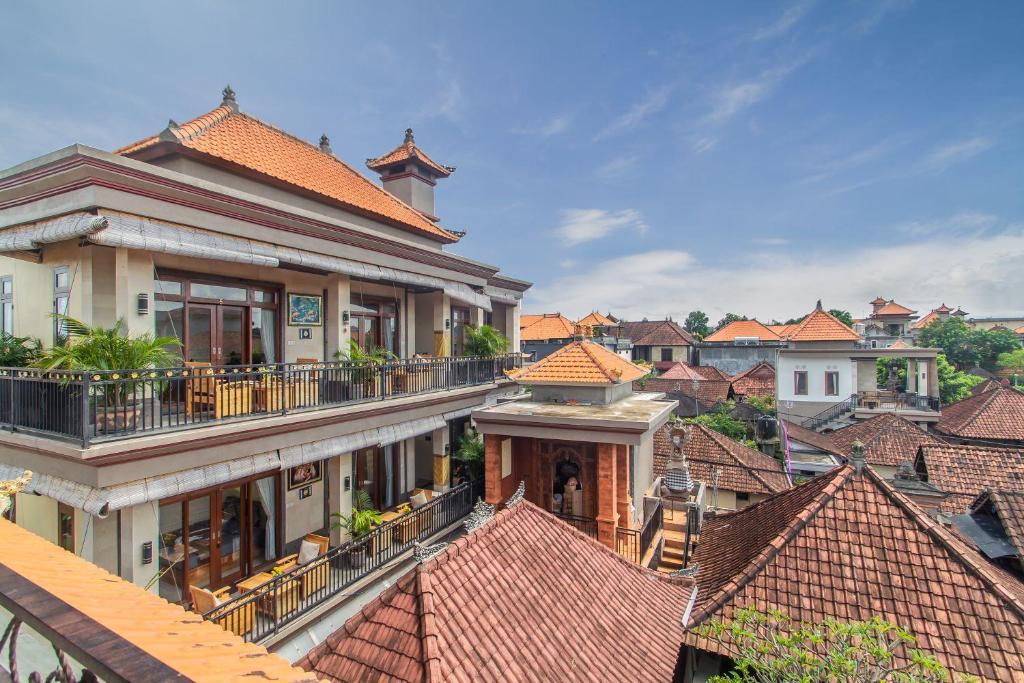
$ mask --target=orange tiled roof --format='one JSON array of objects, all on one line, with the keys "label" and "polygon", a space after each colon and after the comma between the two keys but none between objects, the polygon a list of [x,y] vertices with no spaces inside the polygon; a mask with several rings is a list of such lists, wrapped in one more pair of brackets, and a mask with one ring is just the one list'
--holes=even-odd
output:
[{"label": "orange tiled roof", "polygon": [[690,366],[694,371],[701,375],[707,380],[731,380],[730,376],[720,369],[714,366],[697,365],[699,366]]},{"label": "orange tiled roof", "polygon": [[355,211],[444,242],[455,242],[459,238],[435,224],[421,213],[384,190],[337,157],[256,118],[238,111],[236,104],[227,103],[178,127],[169,127],[164,132],[119,149],[115,153],[126,156],[133,156],[160,143],[168,143],[224,161],[338,202]]},{"label": "orange tiled roof", "polygon": [[677,380],[655,377],[643,381],[643,387],[640,382],[634,382],[634,391],[663,392],[676,399],[683,396],[698,400],[701,405],[700,412],[706,412],[710,410],[717,404],[724,402],[728,399],[730,384],[729,380],[704,379],[695,381],[691,380]]},{"label": "orange tiled roof", "polygon": [[773,397],[775,395],[776,373],[774,366],[764,360],[731,378],[733,392],[739,396]]},{"label": "orange tiled roof", "polygon": [[935,311],[931,311],[912,323],[911,326],[912,329],[921,329],[933,322],[940,319],[939,314]]},{"label": "orange tiled roof", "polygon": [[823,341],[856,341],[862,339],[857,333],[823,309],[816,308],[799,323],[794,325],[782,335],[785,340],[802,342]]},{"label": "orange tiled roof", "polygon": [[927,482],[950,495],[941,504],[942,510],[958,514],[963,513],[978,494],[987,489],[994,488],[1024,491],[1024,447],[986,447],[970,445],[935,444],[921,446],[914,461],[916,471],[922,473]]},{"label": "orange tiled roof", "polygon": [[824,452],[839,456],[845,455],[836,444],[832,442],[829,434],[825,434],[814,431],[796,423],[786,420],[782,420],[785,424],[786,432],[790,440],[799,442],[816,448]]},{"label": "orange tiled roof", "polygon": [[899,304],[893,300],[880,307],[877,311],[873,312],[872,316],[883,316],[890,315],[903,316],[912,315],[917,312]]},{"label": "orange tiled roof", "polygon": [[767,325],[766,327],[781,338],[785,338],[786,334],[797,326],[800,323],[793,323],[789,324]]},{"label": "orange tiled roof", "polygon": [[890,413],[885,413],[837,430],[830,434],[830,439],[841,451],[843,455],[849,456],[854,442],[859,441],[863,444],[866,462],[872,465],[891,466],[895,467],[906,461],[912,463],[921,445],[939,444],[944,443],[914,423]]},{"label": "orange tiled roof", "polygon": [[901,339],[899,339],[892,344],[887,348],[895,348],[899,349],[912,348],[908,344]]},{"label": "orange tiled roof", "polygon": [[[63,635],[74,640],[86,634],[77,633],[72,617],[104,628],[177,674],[182,680],[203,681],[314,681],[312,677],[261,646],[249,643],[196,614],[172,604],[5,520],[0,519],[0,564],[29,583],[27,588],[60,601],[67,607],[57,616],[67,625]],[[103,651],[90,652],[102,662],[109,663],[129,652],[117,642],[103,642]]]},{"label": "orange tiled roof", "polygon": [[631,340],[635,346],[689,346],[695,343],[694,338],[684,329],[672,320],[650,321],[621,322],[622,336]]},{"label": "orange tiled roof", "polygon": [[999,386],[942,407],[941,419],[935,426],[936,431],[947,435],[966,438],[1024,442],[1024,393],[1011,388]]},{"label": "orange tiled roof", "polygon": [[873,300],[869,303],[874,306],[875,305],[883,305],[889,302],[888,301],[880,296],[878,296]]},{"label": "orange tiled roof", "polygon": [[944,303],[942,303],[939,308],[933,309],[933,312],[938,313],[950,313],[953,309],[949,307]]},{"label": "orange tiled roof", "polygon": [[415,144],[412,128],[406,130],[405,139],[398,147],[379,157],[365,160],[367,167],[375,171],[384,169],[393,164],[411,160],[420,162],[429,168],[440,177],[447,177],[455,171],[454,167],[443,166],[434,161]]},{"label": "orange tiled roof", "polygon": [[659,379],[672,380],[690,380],[703,381],[706,379],[704,375],[698,372],[691,366],[682,362],[676,362],[658,376]]},{"label": "orange tiled roof", "polygon": [[571,339],[575,334],[576,326],[572,321],[559,313],[551,314],[525,314],[521,316],[520,325],[520,340],[525,341],[540,341],[554,339]]},{"label": "orange tiled roof", "polygon": [[817,624],[830,617],[845,622],[877,617],[909,628],[918,638],[915,647],[938,658],[948,669],[994,681],[1016,680],[1024,669],[1024,621],[1024,608],[1017,580],[996,569],[898,493],[869,468],[858,476],[848,465],[734,513],[718,515],[705,522],[694,558],[698,588],[697,599],[683,642],[709,652],[730,655],[723,645],[697,637],[690,629],[711,619],[731,619],[738,608],[752,606],[762,611],[779,609],[796,621]]},{"label": "orange tiled roof", "polygon": [[[788,489],[791,485],[782,464],[778,460],[742,444],[702,425],[686,426],[690,436],[684,447],[687,462],[693,479],[706,483],[710,489],[716,469],[720,471],[718,485],[720,489],[751,494],[772,494]],[[663,476],[672,451],[671,432],[673,425],[667,423],[655,433],[654,446],[654,477]]]},{"label": "orange tiled roof", "polygon": [[1024,325],[1013,330],[1015,334],[1024,334]]},{"label": "orange tiled roof", "polygon": [[703,340],[707,342],[733,342],[738,337],[756,338],[762,341],[777,341],[781,338],[776,332],[756,320],[738,320],[730,323],[717,330]]},{"label": "orange tiled roof", "polygon": [[297,664],[330,681],[390,681],[412,683],[491,681],[670,681],[679,655],[680,622],[693,589],[693,579],[673,577],[635,565],[526,500],[500,512],[482,527],[451,543],[443,553],[412,568]]},{"label": "orange tiled roof", "polygon": [[579,320],[579,324],[592,327],[597,326],[614,326],[617,324],[596,310]]},{"label": "orange tiled roof", "polygon": [[602,385],[633,381],[646,375],[649,371],[634,364],[602,346],[587,340],[580,340],[566,345],[542,359],[509,374],[514,379],[521,384],[547,384],[562,385],[567,384]]}]

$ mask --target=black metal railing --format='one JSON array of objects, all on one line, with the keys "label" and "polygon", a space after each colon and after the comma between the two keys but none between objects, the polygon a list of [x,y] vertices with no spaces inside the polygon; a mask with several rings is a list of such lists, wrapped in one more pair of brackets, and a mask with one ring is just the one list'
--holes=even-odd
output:
[{"label": "black metal railing", "polygon": [[882,390],[870,391],[859,392],[858,407],[897,411],[901,410],[940,411],[940,401],[938,397],[925,396],[900,391]]},{"label": "black metal railing", "polygon": [[375,528],[368,533],[334,548],[304,565],[297,566],[274,577],[253,590],[237,595],[202,616],[241,636],[248,642],[259,642],[280,632],[283,627],[322,605],[347,588],[392,562],[412,548],[415,543],[430,537],[451,526],[468,515],[484,492],[483,480],[462,484],[436,497],[425,505],[393,521]]},{"label": "black metal railing", "polygon": [[842,401],[832,405],[817,414],[802,421],[801,425],[810,429],[816,430],[826,425],[830,422],[838,418],[846,415],[854,411],[857,407],[859,398],[858,394],[854,394]]},{"label": "black metal railing", "polygon": [[663,529],[663,510],[660,499],[652,512],[645,521],[641,529],[616,528],[616,548],[618,553],[637,564],[641,563],[651,546],[658,533]]},{"label": "black metal railing", "polygon": [[598,538],[596,519],[585,517],[564,514],[553,512],[554,516],[565,522],[585,534],[595,539]]},{"label": "black metal railing", "polygon": [[328,362],[228,366],[193,364],[175,368],[92,371],[48,371],[24,368],[0,368],[0,429],[34,432],[80,441],[85,446],[94,441],[126,438],[160,430],[183,429],[223,422],[434,392],[491,383],[523,364],[521,353],[490,358],[470,357],[413,358],[380,363]]}]

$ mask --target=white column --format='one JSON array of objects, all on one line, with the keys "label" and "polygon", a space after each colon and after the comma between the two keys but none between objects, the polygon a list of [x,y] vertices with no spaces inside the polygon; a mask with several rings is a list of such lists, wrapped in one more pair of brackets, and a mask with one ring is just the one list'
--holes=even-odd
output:
[{"label": "white column", "polygon": [[434,483],[433,488],[435,492],[446,492],[449,488],[451,460],[449,442],[449,431],[447,427],[432,431],[431,442],[433,450],[433,477]]},{"label": "white column", "polygon": [[[336,512],[346,516],[351,513],[352,505],[352,491],[353,485],[351,480],[352,466],[351,453],[345,453],[328,458],[326,464],[329,485],[328,496],[329,514]],[[331,528],[330,535],[332,545],[337,545],[348,539],[349,535],[342,529],[335,529]],[[332,524],[337,521],[337,517],[329,517]],[[346,477],[348,477],[348,490],[346,490]]]},{"label": "white column", "polygon": [[433,295],[434,351],[433,355],[440,356],[451,356],[451,306],[450,297],[441,292],[435,292]]},{"label": "white column", "polygon": [[340,350],[347,353],[349,341],[351,335],[349,323],[343,321],[344,313],[350,310],[350,280],[348,276],[333,274],[328,277],[327,292],[327,309],[325,313],[325,320],[328,358],[324,360],[330,361],[335,359],[335,354]]},{"label": "white column", "polygon": [[[155,502],[141,504],[121,510],[121,534],[120,538],[121,548],[121,577],[141,587],[151,583],[150,592],[158,593],[159,582],[153,580],[161,569],[159,561],[159,527],[158,514],[159,504]],[[142,563],[143,544],[148,541],[152,543],[152,561],[146,565]]]}]

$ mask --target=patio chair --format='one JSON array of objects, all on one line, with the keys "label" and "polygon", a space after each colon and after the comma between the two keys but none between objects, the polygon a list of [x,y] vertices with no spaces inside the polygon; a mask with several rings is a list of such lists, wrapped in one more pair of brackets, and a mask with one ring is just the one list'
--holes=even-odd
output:
[{"label": "patio chair", "polygon": [[223,610],[216,609],[227,600],[230,587],[225,587],[213,591],[195,586],[189,586],[194,611],[200,614],[206,614],[209,621],[216,623],[226,630],[240,636],[250,632],[255,624],[256,608],[256,602],[252,601]]},{"label": "patio chair", "polygon": [[[317,544],[319,548],[316,558],[307,563],[307,565],[295,571],[297,579],[301,581],[302,594],[304,598],[325,588],[330,570],[330,563],[325,561],[317,561],[326,554],[329,548],[330,541],[328,537],[310,533],[305,536],[303,540]],[[298,552],[280,559],[275,564],[275,569],[285,572],[295,569],[298,565]]]}]

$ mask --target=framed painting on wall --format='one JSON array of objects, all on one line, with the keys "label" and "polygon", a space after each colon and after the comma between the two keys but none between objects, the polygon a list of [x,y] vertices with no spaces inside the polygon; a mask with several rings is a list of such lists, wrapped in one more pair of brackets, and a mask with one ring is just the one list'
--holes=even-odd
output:
[{"label": "framed painting on wall", "polygon": [[315,295],[292,293],[288,293],[287,297],[288,303],[288,326],[322,326],[323,322],[322,313],[322,295]]},{"label": "framed painting on wall", "polygon": [[322,461],[314,461],[290,468],[288,472],[288,490],[292,490],[308,486],[322,480]]}]

